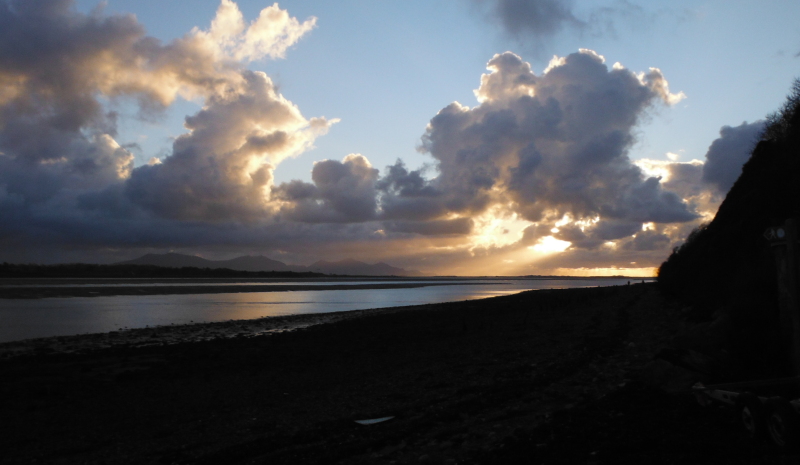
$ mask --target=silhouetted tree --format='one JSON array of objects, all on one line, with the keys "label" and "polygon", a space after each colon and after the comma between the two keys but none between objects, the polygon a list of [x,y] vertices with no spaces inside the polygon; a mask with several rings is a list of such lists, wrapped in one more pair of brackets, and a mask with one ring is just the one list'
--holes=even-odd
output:
[{"label": "silhouetted tree", "polygon": [[790,92],[785,103],[779,110],[769,114],[766,119],[766,126],[761,139],[778,142],[786,141],[798,135],[797,127],[800,116],[800,79],[795,79]]}]

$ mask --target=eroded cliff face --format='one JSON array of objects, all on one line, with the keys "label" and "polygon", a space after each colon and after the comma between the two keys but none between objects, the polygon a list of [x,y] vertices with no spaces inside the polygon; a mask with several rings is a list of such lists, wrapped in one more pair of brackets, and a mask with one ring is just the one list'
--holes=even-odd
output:
[{"label": "eroded cliff face", "polygon": [[707,321],[723,313],[733,321],[731,344],[727,349],[756,364],[771,356],[781,358],[782,350],[776,345],[778,287],[773,254],[769,240],[763,235],[768,228],[783,225],[788,218],[800,218],[800,80],[796,82],[784,108],[769,116],[767,128],[743,168],[742,174],[730,190],[712,222],[692,233],[683,246],[677,248],[659,270],[659,284],[662,290],[691,306],[690,317]]}]

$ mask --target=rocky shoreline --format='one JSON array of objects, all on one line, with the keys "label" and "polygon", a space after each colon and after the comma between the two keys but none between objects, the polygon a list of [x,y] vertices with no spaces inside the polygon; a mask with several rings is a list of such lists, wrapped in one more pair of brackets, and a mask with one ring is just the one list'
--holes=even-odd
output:
[{"label": "rocky shoreline", "polygon": [[[671,365],[666,372],[654,358],[687,330],[678,305],[665,301],[652,284],[603,288],[535,291],[483,300],[334,314],[271,318],[259,335],[241,328],[243,321],[196,326],[204,336],[181,338],[192,326],[150,330],[158,342],[146,345],[147,329],[120,333],[127,343],[109,343],[110,335],[92,349],[91,336],[83,348],[75,350],[32,350],[0,361],[0,445],[5,463],[242,463],[296,464],[301,463],[381,464],[432,463],[785,463],[793,459],[747,441],[727,412],[698,407],[689,393],[680,391],[696,375]],[[391,419],[367,426],[356,421],[381,418]],[[660,389],[671,383],[671,394]]]}]

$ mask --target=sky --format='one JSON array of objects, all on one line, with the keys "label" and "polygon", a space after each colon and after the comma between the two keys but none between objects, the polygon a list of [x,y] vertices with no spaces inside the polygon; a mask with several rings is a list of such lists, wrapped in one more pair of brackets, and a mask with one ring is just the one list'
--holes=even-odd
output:
[{"label": "sky", "polygon": [[302,0],[272,4],[258,1],[3,0],[0,9],[0,261],[46,263],[81,262],[110,263],[150,253],[179,252],[217,259],[260,254],[292,264],[351,258],[444,275],[650,275],[693,228],[711,220],[757,140],[767,114],[779,108],[800,68],[799,3],[791,1],[654,1],[460,0],[388,2]]}]

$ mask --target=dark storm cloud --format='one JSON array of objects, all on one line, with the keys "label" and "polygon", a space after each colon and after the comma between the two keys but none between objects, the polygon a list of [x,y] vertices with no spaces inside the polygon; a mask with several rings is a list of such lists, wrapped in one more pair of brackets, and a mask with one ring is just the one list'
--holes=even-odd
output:
[{"label": "dark storm cloud", "polygon": [[744,122],[737,127],[723,126],[720,130],[720,137],[712,142],[706,154],[706,162],[703,168],[703,181],[714,185],[723,193],[727,193],[741,173],[742,166],[749,159],[752,150],[764,129],[764,121],[749,123]]}]

